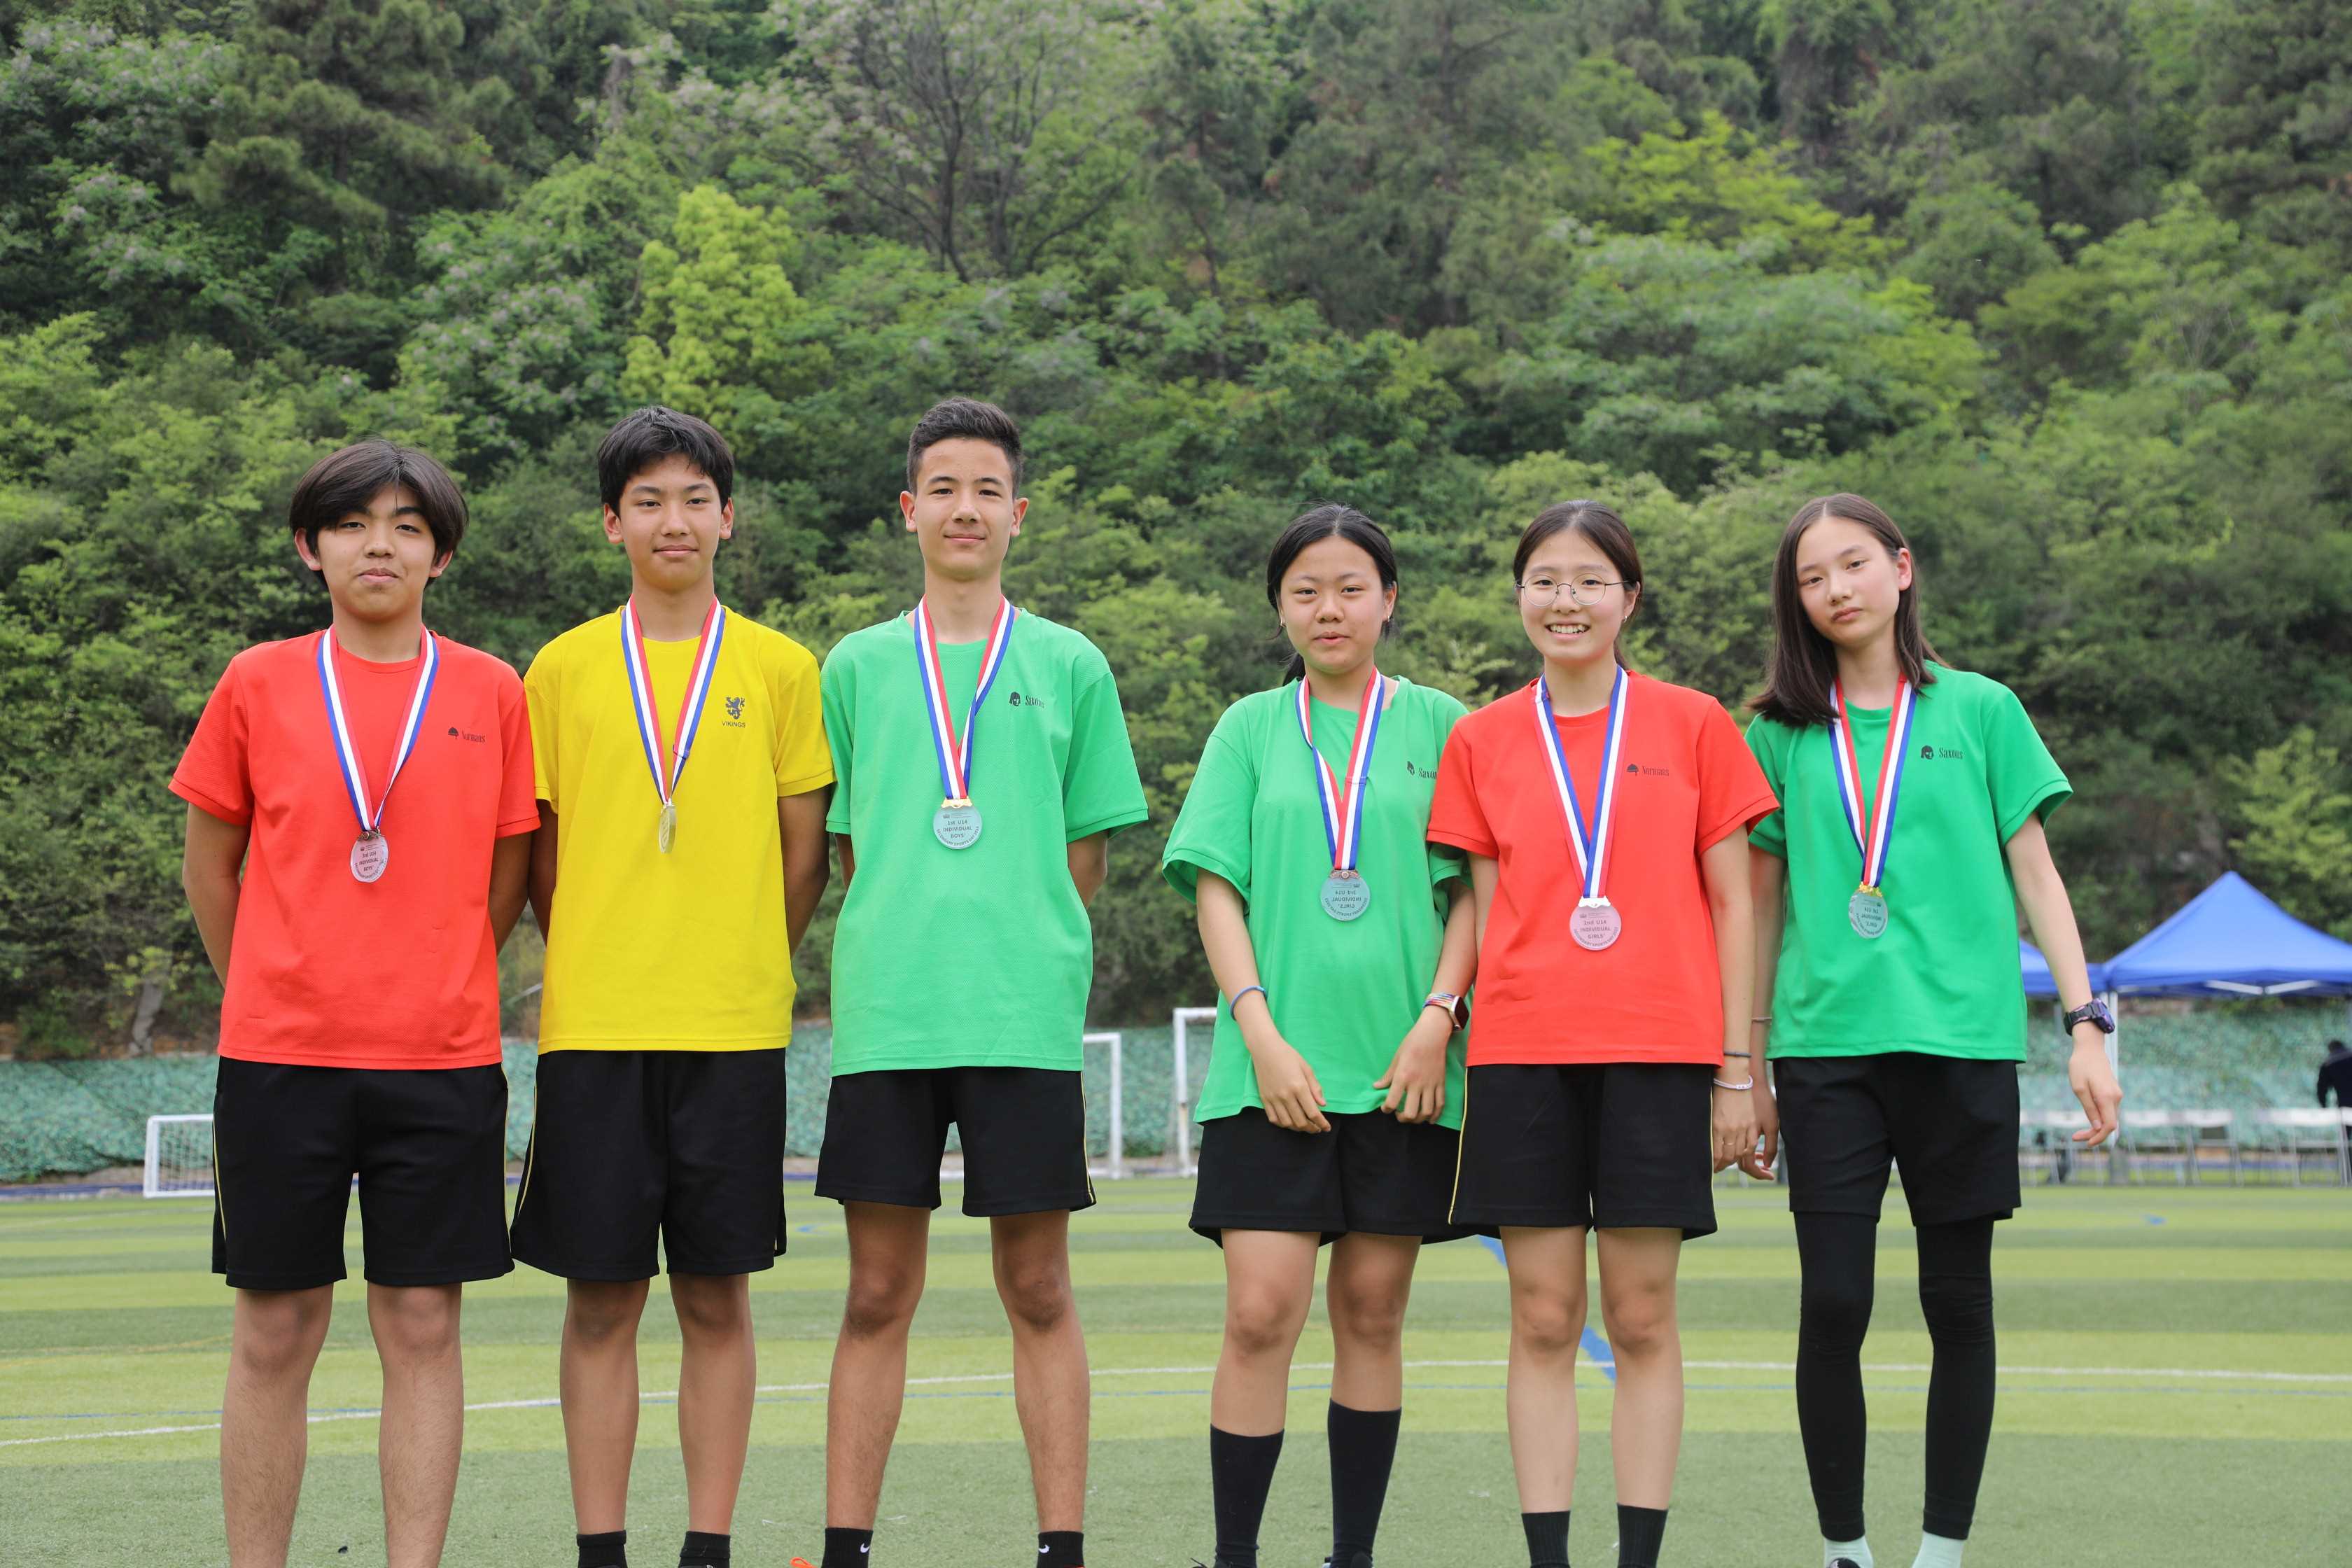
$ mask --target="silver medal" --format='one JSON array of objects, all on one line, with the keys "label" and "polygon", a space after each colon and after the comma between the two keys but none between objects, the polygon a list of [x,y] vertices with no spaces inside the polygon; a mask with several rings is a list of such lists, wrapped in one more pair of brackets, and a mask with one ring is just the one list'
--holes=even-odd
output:
[{"label": "silver medal", "polygon": [[1887,902],[1879,891],[1865,888],[1857,889],[1849,900],[1848,911],[1850,924],[1857,935],[1866,940],[1876,940],[1882,937],[1887,929],[1889,918]]},{"label": "silver medal", "polygon": [[1354,921],[1369,910],[1371,900],[1369,888],[1360,874],[1350,871],[1335,870],[1326,879],[1321,888],[1320,900],[1323,910],[1333,919],[1343,921]]},{"label": "silver medal", "polygon": [[933,826],[935,836],[943,846],[952,850],[967,849],[980,838],[982,826],[982,817],[977,806],[967,802],[945,803],[935,812]]},{"label": "silver medal", "polygon": [[1588,951],[1599,952],[1611,946],[1619,939],[1622,929],[1622,918],[1615,907],[1605,900],[1589,902],[1580,902],[1572,913],[1570,921],[1571,936],[1578,944]]},{"label": "silver medal", "polygon": [[363,884],[372,884],[382,878],[388,867],[389,855],[388,843],[379,831],[363,831],[354,841],[350,853],[350,869],[355,879]]},{"label": "silver medal", "polygon": [[657,847],[662,855],[672,852],[676,833],[677,817],[674,801],[664,801],[657,817]]}]

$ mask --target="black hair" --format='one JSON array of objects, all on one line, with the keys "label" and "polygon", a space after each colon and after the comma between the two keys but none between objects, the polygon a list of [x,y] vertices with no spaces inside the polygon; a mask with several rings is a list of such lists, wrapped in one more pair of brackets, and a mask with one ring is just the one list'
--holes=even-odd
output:
[{"label": "black hair", "polygon": [[2331,1054],[2346,1052],[2347,1048],[2346,1042],[2341,1039],[2330,1039],[2326,1044],[2326,1049]]},{"label": "black hair", "polygon": [[908,447],[906,486],[910,492],[916,489],[920,458],[930,447],[950,439],[971,439],[994,444],[1005,454],[1011,468],[1010,482],[1016,496],[1023,483],[1024,457],[1019,427],[1012,416],[997,405],[964,397],[952,397],[935,404],[915,425]]},{"label": "black hair", "polygon": [[434,541],[436,560],[445,561],[455,554],[468,521],[467,509],[457,481],[440,463],[422,451],[382,438],[369,438],[346,446],[315,462],[296,484],[289,506],[288,523],[291,532],[302,536],[315,557],[320,531],[367,508],[388,487],[405,487],[415,495]]},{"label": "black hair", "polygon": [[[1642,563],[1631,531],[1614,509],[1598,500],[1578,499],[1552,504],[1538,512],[1523,531],[1514,554],[1511,573],[1515,588],[1522,582],[1529,561],[1539,547],[1558,534],[1572,531],[1584,536],[1607,558],[1612,569],[1618,571],[1628,598],[1627,621],[1633,616],[1644,584]],[[1622,636],[1612,650],[1619,665],[1625,668]]]},{"label": "black hair", "polygon": [[[1837,674],[1836,647],[1811,621],[1797,582],[1798,552],[1802,536],[1813,524],[1829,517],[1851,521],[1871,531],[1891,560],[1908,547],[1903,533],[1883,509],[1858,494],[1840,493],[1811,499],[1798,509],[1784,530],[1776,552],[1771,581],[1771,601],[1775,636],[1764,690],[1749,703],[1760,715],[1800,728],[1833,721],[1830,693]],[[1923,635],[1918,603],[1918,577],[1915,561],[1912,584],[1900,590],[1893,625],[1895,655],[1904,678],[1922,691],[1936,681],[1927,661],[1940,659]]]},{"label": "black hair", "polygon": [[671,457],[683,457],[712,483],[722,507],[730,501],[735,462],[728,443],[711,425],[698,417],[661,405],[644,407],[622,419],[606,433],[599,447],[596,458],[602,502],[606,510],[615,511],[631,479]]},{"label": "black hair", "polygon": [[[1265,589],[1267,603],[1280,614],[1281,582],[1290,566],[1306,548],[1327,538],[1339,537],[1365,551],[1373,560],[1382,590],[1394,589],[1398,581],[1395,553],[1386,531],[1361,512],[1339,503],[1321,502],[1292,520],[1274,543],[1266,566]],[[1283,684],[1305,678],[1305,658],[1294,650],[1284,671]],[[1384,640],[1393,628],[1393,618],[1383,622],[1381,636]]]}]

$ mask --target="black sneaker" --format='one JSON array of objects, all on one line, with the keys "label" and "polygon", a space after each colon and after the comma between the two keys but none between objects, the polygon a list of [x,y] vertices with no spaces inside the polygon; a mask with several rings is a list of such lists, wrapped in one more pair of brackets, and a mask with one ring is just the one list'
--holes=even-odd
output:
[{"label": "black sneaker", "polygon": [[1829,1564],[1829,1568],[1860,1568],[1860,1564],[1852,1559],[1841,1557],[1834,1560]]},{"label": "black sneaker", "polygon": [[1338,1564],[1331,1556],[1327,1556],[1323,1563],[1322,1568],[1373,1568],[1373,1559],[1370,1553],[1361,1552],[1353,1554],[1349,1562],[1345,1564]]}]

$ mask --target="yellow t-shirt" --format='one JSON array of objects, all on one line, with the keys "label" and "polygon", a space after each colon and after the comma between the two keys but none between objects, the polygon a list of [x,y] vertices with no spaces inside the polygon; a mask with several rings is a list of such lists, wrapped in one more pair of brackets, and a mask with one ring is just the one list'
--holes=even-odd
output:
[{"label": "yellow t-shirt", "polygon": [[[537,793],[555,812],[558,867],[541,999],[540,1049],[751,1050],[787,1046],[795,986],[789,961],[778,799],[825,787],[835,777],[823,728],[816,659],[793,640],[731,611],[727,616],[702,717],[674,797],[677,825],[669,854],[657,847],[659,800],[638,733],[615,611],[562,634],[540,651],[524,679],[534,747]],[[674,739],[697,644],[646,642],[646,668],[666,741]]]}]

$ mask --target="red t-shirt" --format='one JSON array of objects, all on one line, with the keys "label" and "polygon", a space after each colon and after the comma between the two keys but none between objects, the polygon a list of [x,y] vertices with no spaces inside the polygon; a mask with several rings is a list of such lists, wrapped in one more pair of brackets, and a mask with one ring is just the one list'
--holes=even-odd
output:
[{"label": "red t-shirt", "polygon": [[[379,881],[363,885],[352,875],[350,855],[360,827],[337,762],[312,636],[253,647],[233,658],[211,696],[170,788],[208,815],[251,828],[221,1014],[220,1056],[242,1060],[367,1068],[464,1068],[499,1062],[498,961],[487,906],[494,840],[536,827],[532,752],[523,687],[512,668],[484,653],[439,637],[440,662],[415,745],[380,823],[390,860]],[[380,800],[422,660],[372,664],[336,648],[336,675],[371,802]]]},{"label": "red t-shirt", "polygon": [[[1532,682],[1459,721],[1442,753],[1428,838],[1498,862],[1497,889],[1480,950],[1467,1050],[1469,1065],[1669,1062],[1720,1064],[1723,1033],[1720,973],[1699,858],[1706,849],[1776,810],[1777,801],[1735,724],[1711,696],[1637,675],[1629,678],[1612,834],[1601,891],[1622,914],[1622,931],[1612,946],[1590,952],[1570,938],[1569,922],[1581,892],[1581,877],[1533,712]],[[1555,721],[1586,825],[1591,826],[1608,716],[1606,710]]]}]

